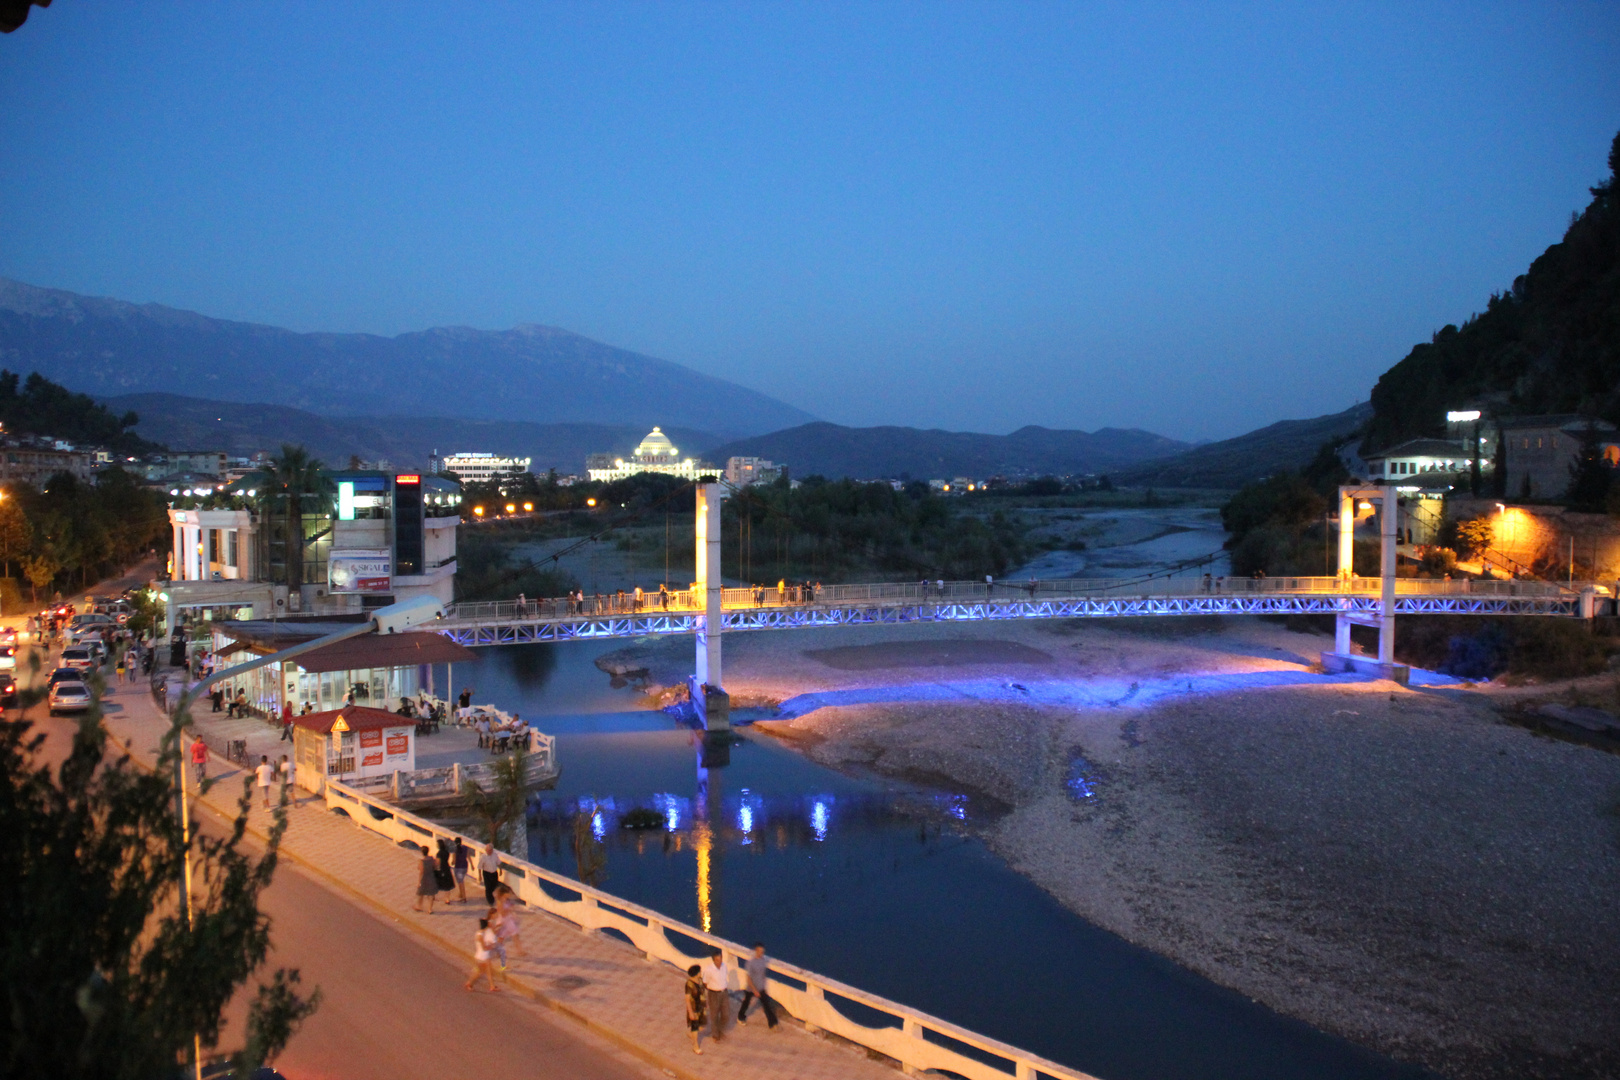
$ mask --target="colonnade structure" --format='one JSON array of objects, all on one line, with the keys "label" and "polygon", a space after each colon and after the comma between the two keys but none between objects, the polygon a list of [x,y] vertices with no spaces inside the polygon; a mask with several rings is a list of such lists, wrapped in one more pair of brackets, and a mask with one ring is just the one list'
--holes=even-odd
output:
[{"label": "colonnade structure", "polygon": [[[474,646],[693,634],[697,642],[690,686],[700,718],[710,730],[729,725],[729,700],[724,693],[721,641],[724,632],[910,622],[941,623],[995,620],[1311,614],[1335,616],[1335,648],[1321,656],[1329,670],[1356,670],[1404,680],[1408,670],[1394,661],[1394,628],[1397,615],[1433,614],[1580,617],[1614,612],[1614,601],[1595,584],[1516,580],[1429,580],[1395,577],[1398,489],[1388,486],[1348,486],[1340,489],[1339,572],[1334,576],[1239,578],[1200,575],[1037,581],[934,581],[778,588],[725,587],[721,581],[719,511],[724,492],[722,484],[698,485],[695,528],[697,580],[694,589],[643,594],[639,601],[615,597],[460,603],[447,607],[445,618],[430,627],[463,645]],[[1380,576],[1359,578],[1353,571],[1355,517],[1364,505],[1380,514]],[[1355,654],[1350,639],[1351,625],[1377,626],[1380,640],[1376,657]]]}]

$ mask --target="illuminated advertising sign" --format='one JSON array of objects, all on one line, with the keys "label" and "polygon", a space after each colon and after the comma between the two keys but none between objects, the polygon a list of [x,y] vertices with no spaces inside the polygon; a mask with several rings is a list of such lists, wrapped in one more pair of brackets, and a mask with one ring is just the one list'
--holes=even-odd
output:
[{"label": "illuminated advertising sign", "polygon": [[328,578],[329,592],[336,594],[355,593],[387,593],[391,591],[391,553],[385,549],[350,549],[332,551],[329,557]]}]

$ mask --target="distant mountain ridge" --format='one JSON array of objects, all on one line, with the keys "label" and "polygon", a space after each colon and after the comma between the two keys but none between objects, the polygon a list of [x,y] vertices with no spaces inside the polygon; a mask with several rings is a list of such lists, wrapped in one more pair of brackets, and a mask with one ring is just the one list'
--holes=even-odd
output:
[{"label": "distant mountain ridge", "polygon": [[1304,420],[1284,420],[1230,439],[1207,443],[1175,455],[1156,459],[1124,470],[1114,479],[1131,485],[1186,488],[1236,488],[1286,469],[1299,470],[1309,463],[1325,442],[1347,439],[1366,425],[1374,413],[1371,403],[1364,402],[1338,413]]},{"label": "distant mountain ridge", "polygon": [[794,426],[812,419],[811,415],[759,392],[666,361],[610,346],[552,326],[522,325],[501,332],[446,326],[390,337],[343,333],[301,333],[270,326],[215,319],[190,311],[81,295],[0,278],[0,366],[22,372],[36,371],[75,390],[106,398],[132,393],[162,392],[241,402],[264,402],[326,416],[430,414],[484,420],[622,425],[647,429],[657,425],[743,436]]},{"label": "distant mountain ridge", "polygon": [[1109,472],[1149,459],[1188,450],[1191,444],[1140,430],[1103,428],[1093,433],[1028,426],[1007,436],[890,426],[854,428],[819,421],[728,443],[709,451],[717,465],[730,456],[757,456],[788,464],[795,477],[810,475],[872,479],[908,476],[915,479],[965,477],[1063,475]]},{"label": "distant mountain ridge", "polygon": [[[344,467],[353,456],[366,460],[384,459],[403,469],[425,469],[434,449],[442,456],[458,451],[488,452],[506,456],[533,457],[531,469],[539,474],[553,468],[564,474],[583,474],[585,456],[598,452],[629,453],[649,430],[642,426],[581,423],[550,424],[437,417],[328,417],[289,407],[226,402],[155,393],[126,395],[102,400],[115,413],[134,411],[141,417],[135,430],[139,436],[175,449],[222,450],[238,457],[278,449],[282,443],[301,444],[330,467]],[[671,426],[664,430],[682,451],[703,455],[721,440],[712,433]]]}]

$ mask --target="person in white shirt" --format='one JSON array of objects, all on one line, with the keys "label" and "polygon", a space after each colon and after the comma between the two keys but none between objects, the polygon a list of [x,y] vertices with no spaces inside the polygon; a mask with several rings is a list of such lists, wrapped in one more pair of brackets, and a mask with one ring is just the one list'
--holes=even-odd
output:
[{"label": "person in white shirt", "polygon": [[474,948],[474,966],[464,986],[464,990],[471,991],[480,975],[487,976],[490,993],[501,992],[496,982],[493,966],[494,949],[496,942],[496,934],[490,927],[490,921],[487,917],[479,920],[479,928],[475,935]]},{"label": "person in white shirt", "polygon": [[282,755],[278,770],[280,775],[280,779],[283,797],[294,800],[293,786],[295,777],[294,772],[294,764],[287,755]]},{"label": "person in white shirt", "polygon": [[271,805],[269,791],[276,772],[275,767],[270,764],[267,756],[261,756],[261,762],[256,768],[256,782],[262,793],[264,808],[269,809]]},{"label": "person in white shirt", "polygon": [[726,964],[721,950],[715,949],[711,951],[710,961],[702,966],[702,976],[707,993],[707,1010],[713,1041],[718,1044],[723,1039],[728,1010],[730,969]]},{"label": "person in white shirt", "polygon": [[486,902],[492,909],[495,905],[496,888],[500,885],[499,875],[500,859],[492,844],[486,844],[484,852],[478,859],[478,867],[486,894]]}]

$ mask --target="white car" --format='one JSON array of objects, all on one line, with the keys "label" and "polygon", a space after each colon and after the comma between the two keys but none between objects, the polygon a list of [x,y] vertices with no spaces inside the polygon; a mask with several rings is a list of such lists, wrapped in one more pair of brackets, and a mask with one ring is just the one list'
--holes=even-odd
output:
[{"label": "white car", "polygon": [[89,688],[82,682],[63,681],[55,684],[51,687],[48,698],[50,715],[55,715],[66,712],[83,712],[91,706],[91,696]]},{"label": "white car", "polygon": [[0,645],[0,671],[7,671],[14,670],[16,666],[16,647],[12,644]]},{"label": "white car", "polygon": [[86,671],[96,666],[92,651],[88,645],[66,647],[62,652],[59,662],[60,666]]}]

